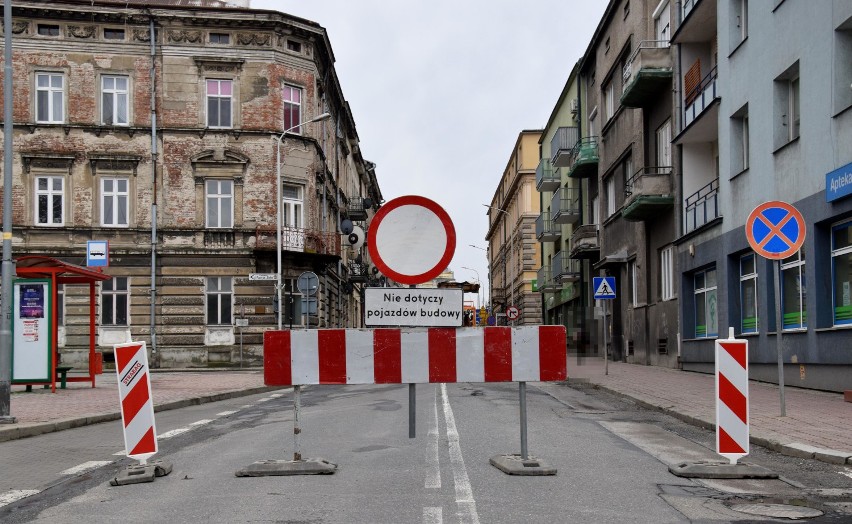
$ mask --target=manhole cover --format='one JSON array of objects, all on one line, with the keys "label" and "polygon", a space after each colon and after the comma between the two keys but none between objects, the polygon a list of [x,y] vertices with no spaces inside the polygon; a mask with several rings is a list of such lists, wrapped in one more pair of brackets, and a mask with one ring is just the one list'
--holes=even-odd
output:
[{"label": "manhole cover", "polygon": [[823,512],[812,508],[783,504],[767,504],[754,503],[750,504],[740,504],[732,505],[731,509],[740,512],[754,515],[779,518],[795,519],[812,518],[823,515]]}]

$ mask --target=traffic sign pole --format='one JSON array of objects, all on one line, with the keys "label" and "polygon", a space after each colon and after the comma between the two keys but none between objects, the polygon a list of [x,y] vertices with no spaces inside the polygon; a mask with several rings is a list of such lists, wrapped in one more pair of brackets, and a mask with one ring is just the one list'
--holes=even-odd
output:
[{"label": "traffic sign pole", "polygon": [[775,278],[775,307],[777,323],[776,330],[777,334],[776,341],[776,346],[778,370],[778,374],[780,398],[780,416],[785,418],[786,414],[785,392],[784,385],[783,350],[782,340],[783,324],[780,290],[781,272],[781,260],[774,260]]}]

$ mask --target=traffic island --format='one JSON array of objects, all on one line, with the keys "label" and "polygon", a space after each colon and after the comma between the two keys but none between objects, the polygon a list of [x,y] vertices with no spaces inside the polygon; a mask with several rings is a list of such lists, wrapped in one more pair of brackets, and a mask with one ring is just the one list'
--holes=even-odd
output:
[{"label": "traffic island", "polygon": [[171,462],[161,460],[157,460],[144,464],[135,464],[127,467],[110,480],[110,485],[114,486],[118,486],[149,482],[153,482],[155,478],[165,476],[172,472],[173,466]]},{"label": "traffic island", "polygon": [[718,479],[777,479],[779,475],[762,466],[746,463],[738,463],[734,464],[719,462],[698,462],[696,463],[682,463],[675,465],[669,466],[669,471],[676,476],[687,478]]},{"label": "traffic island", "polygon": [[282,460],[270,460],[258,461],[235,473],[237,477],[285,476],[298,475],[329,475],[335,473],[337,465],[321,458],[314,459],[294,460],[290,461]]},{"label": "traffic island", "polygon": [[490,464],[508,475],[529,476],[551,476],[557,474],[557,469],[540,460],[535,457],[529,456],[525,459],[517,454],[510,455],[499,455],[495,456],[490,459]]}]

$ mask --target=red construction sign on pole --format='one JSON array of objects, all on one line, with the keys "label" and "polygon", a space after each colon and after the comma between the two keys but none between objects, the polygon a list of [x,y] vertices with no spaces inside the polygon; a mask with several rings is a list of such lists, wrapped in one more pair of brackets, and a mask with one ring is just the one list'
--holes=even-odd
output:
[{"label": "red construction sign on pole", "polygon": [[114,346],[117,377],[126,450],[127,456],[138,460],[145,466],[147,459],[158,452],[155,424],[153,402],[151,395],[150,375],[147,358],[146,346],[144,342],[133,342]]},{"label": "red construction sign on pole", "polygon": [[715,343],[716,367],[716,449],[718,453],[729,460],[731,464],[736,464],[739,458],[749,454],[749,399],[748,376],[748,341],[741,339],[734,339],[733,328],[730,328],[729,339],[717,339]]}]

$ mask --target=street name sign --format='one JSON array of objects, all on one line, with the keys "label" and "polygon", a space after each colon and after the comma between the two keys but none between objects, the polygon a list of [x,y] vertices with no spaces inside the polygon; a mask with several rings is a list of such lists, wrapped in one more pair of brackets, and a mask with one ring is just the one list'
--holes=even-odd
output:
[{"label": "street name sign", "polygon": [[365,327],[390,326],[449,327],[462,327],[463,290],[442,288],[365,288]]},{"label": "street name sign", "polygon": [[278,281],[280,276],[276,273],[249,273],[249,281]]}]

